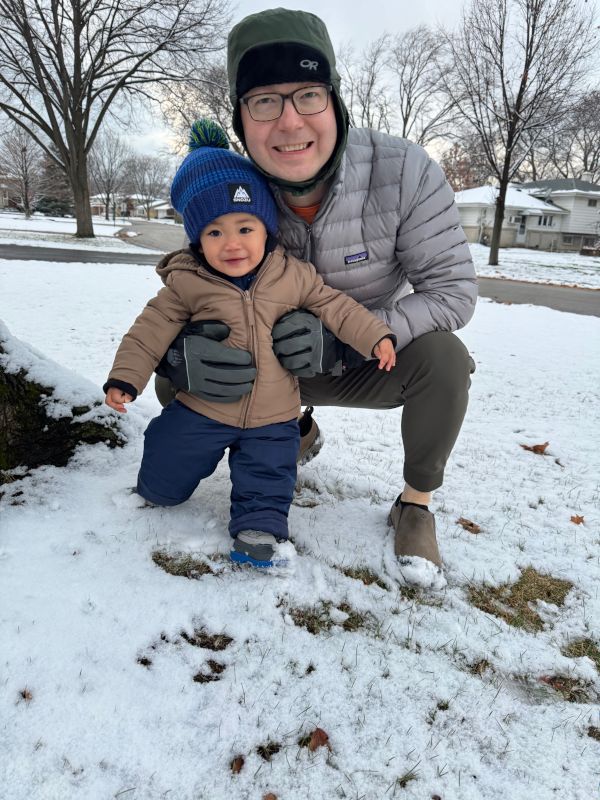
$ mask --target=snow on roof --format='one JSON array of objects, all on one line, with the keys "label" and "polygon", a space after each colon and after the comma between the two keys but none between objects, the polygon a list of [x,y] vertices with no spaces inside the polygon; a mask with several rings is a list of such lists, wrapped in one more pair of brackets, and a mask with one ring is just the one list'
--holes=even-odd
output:
[{"label": "snow on roof", "polygon": [[[540,211],[556,213],[569,213],[554,205],[542,201],[510,185],[506,195],[505,207],[536,212]],[[479,205],[494,206],[498,192],[498,187],[490,186],[481,186],[455,193],[456,202],[458,206],[465,205]]]}]

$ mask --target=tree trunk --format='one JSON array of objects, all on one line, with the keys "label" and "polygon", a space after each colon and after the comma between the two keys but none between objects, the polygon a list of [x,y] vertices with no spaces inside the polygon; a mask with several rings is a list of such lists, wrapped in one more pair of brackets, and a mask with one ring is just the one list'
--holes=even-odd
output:
[{"label": "tree trunk", "polygon": [[497,266],[499,262],[499,251],[502,227],[505,211],[505,202],[507,187],[507,183],[500,184],[495,210],[494,223],[492,237],[490,248],[489,265]]},{"label": "tree trunk", "polygon": [[79,238],[90,238],[94,237],[94,233],[92,220],[88,180],[87,157],[82,145],[77,151],[76,155],[72,160],[69,176],[73,193],[75,213],[77,226],[76,235]]},{"label": "tree trunk", "polygon": [[[31,380],[23,369],[16,373],[9,373],[0,365],[0,471],[22,467],[33,468],[49,464],[62,467],[68,462],[79,443],[92,444],[103,442],[112,447],[123,445],[123,440],[116,427],[90,420],[77,421],[91,409],[86,406],[72,408],[73,416],[56,419],[48,415],[41,399],[52,395],[53,389],[39,384]],[[0,353],[5,353],[1,342]],[[0,472],[0,483],[4,482]]]},{"label": "tree trunk", "polygon": [[494,224],[490,248],[489,265],[498,266],[499,252],[503,220],[504,220],[506,195],[508,187],[510,166],[512,158],[511,153],[512,133],[509,132],[509,138],[503,166],[502,174],[500,179],[495,211]]}]

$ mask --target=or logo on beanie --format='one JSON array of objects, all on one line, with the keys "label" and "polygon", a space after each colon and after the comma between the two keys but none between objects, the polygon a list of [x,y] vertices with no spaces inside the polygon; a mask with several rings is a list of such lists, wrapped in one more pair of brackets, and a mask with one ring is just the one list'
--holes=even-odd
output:
[{"label": "or logo on beanie", "polygon": [[316,61],[305,58],[300,63],[300,67],[307,69],[316,71],[319,65],[318,61]]},{"label": "or logo on beanie", "polygon": [[232,203],[252,203],[251,190],[250,185],[246,183],[239,183],[234,184],[228,184],[230,199]]}]

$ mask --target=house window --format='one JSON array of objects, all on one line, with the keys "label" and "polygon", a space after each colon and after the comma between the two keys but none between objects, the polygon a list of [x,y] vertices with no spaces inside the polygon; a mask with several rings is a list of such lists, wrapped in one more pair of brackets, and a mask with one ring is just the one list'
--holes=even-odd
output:
[{"label": "house window", "polygon": [[553,226],[553,219],[552,215],[544,215],[538,217],[538,226],[551,227]]},{"label": "house window", "polygon": [[595,242],[595,238],[593,237],[583,237],[583,241],[582,243],[584,247],[589,247],[594,246]]},{"label": "house window", "polygon": [[571,244],[573,243],[573,239],[572,235],[568,235],[564,234],[563,237],[563,243],[566,244]]},{"label": "house window", "polygon": [[597,205],[597,199],[588,199],[588,202],[587,200],[588,207],[594,207],[594,209]]}]

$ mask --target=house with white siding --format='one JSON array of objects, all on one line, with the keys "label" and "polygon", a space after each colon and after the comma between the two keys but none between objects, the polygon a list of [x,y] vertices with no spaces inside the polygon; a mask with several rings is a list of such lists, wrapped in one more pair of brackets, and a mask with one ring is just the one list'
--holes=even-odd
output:
[{"label": "house with white siding", "polygon": [[[500,247],[520,246],[535,249],[579,252],[584,248],[597,247],[600,239],[600,185],[581,179],[559,179],[519,184],[511,184],[507,190],[505,205],[505,216],[502,228]],[[486,244],[491,241],[498,187],[483,186],[455,193],[462,226],[469,242],[478,242]]]},{"label": "house with white siding", "polygon": [[[583,248],[595,247],[600,239],[600,185],[587,180],[590,174],[584,174],[583,179],[560,179],[540,181],[522,184],[521,188],[532,196],[546,202],[552,203],[568,212],[567,216],[563,218],[560,233],[560,240],[557,249],[578,252]],[[548,250],[542,237],[533,237],[530,246]]]},{"label": "house with white siding", "polygon": [[[505,202],[505,215],[501,233],[500,247],[532,247],[531,241],[538,241],[539,234],[543,234],[544,249],[558,249],[562,220],[568,212],[552,203],[537,198],[517,185],[511,184],[507,190]],[[490,186],[482,186],[457,192],[455,196],[462,226],[469,242],[487,244],[491,243],[498,187]]]}]

